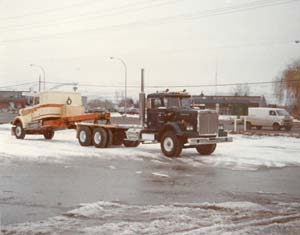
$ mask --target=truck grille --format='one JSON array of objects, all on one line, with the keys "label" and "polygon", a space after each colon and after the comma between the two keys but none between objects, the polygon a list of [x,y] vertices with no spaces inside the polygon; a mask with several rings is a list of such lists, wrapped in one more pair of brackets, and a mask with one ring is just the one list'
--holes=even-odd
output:
[{"label": "truck grille", "polygon": [[218,131],[218,115],[215,111],[209,110],[200,110],[202,111],[198,111],[198,119],[197,128],[199,135],[217,135]]}]

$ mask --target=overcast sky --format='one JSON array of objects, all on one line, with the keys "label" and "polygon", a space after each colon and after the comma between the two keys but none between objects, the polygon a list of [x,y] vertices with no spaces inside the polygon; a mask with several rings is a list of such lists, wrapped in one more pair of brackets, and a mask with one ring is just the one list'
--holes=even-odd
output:
[{"label": "overcast sky", "polygon": [[[32,62],[45,68],[47,81],[56,82],[75,82],[107,86],[124,85],[124,68],[118,60],[109,60],[110,56],[120,57],[126,62],[128,69],[128,85],[139,86],[140,69],[145,67],[146,85],[168,86],[181,85],[191,86],[216,83],[216,70],[217,72],[217,84],[247,82],[270,81],[294,59],[300,58],[300,45],[294,42],[300,39],[300,0],[213,0],[207,1],[191,0],[52,0],[0,0],[0,86],[38,80],[40,70],[29,66]],[[82,93],[114,98],[116,88],[104,88],[79,86]],[[233,87],[196,87],[187,89],[194,94],[204,93],[219,94],[232,92]],[[251,94],[271,96],[273,92],[271,84],[262,86],[251,86]],[[138,88],[129,88],[129,95],[137,96]],[[72,88],[67,86],[59,89],[68,90]],[[50,88],[54,84],[46,84]]]}]

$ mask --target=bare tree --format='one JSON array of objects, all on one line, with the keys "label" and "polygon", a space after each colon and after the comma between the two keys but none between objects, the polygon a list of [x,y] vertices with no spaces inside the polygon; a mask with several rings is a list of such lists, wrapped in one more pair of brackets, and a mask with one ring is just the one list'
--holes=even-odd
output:
[{"label": "bare tree", "polygon": [[109,100],[105,99],[106,100],[103,100],[99,98],[98,99],[94,99],[89,101],[88,104],[89,109],[93,110],[98,109],[113,110],[114,108],[114,107],[113,103]]},{"label": "bare tree", "polygon": [[246,96],[250,95],[250,88],[248,84],[238,84],[233,90],[233,94],[236,96]]},{"label": "bare tree", "polygon": [[275,94],[279,101],[283,102],[291,107],[293,114],[299,115],[300,107],[300,59],[296,60],[287,66],[287,68],[279,75],[275,78],[274,87]]}]

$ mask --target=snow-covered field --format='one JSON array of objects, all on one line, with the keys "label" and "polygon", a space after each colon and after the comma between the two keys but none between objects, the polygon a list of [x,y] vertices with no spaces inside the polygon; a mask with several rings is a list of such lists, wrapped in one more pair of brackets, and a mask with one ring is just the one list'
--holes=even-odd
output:
[{"label": "snow-covered field", "polygon": [[106,149],[97,149],[93,147],[81,147],[76,140],[74,130],[69,130],[57,132],[53,140],[44,140],[42,136],[26,136],[26,140],[18,140],[13,136],[10,135],[9,125],[0,125],[0,164],[8,164],[17,161],[24,161],[54,163],[64,163],[67,161],[71,161],[77,158],[95,158],[109,160],[119,159],[137,161],[141,161],[149,159],[158,164],[164,164],[171,161],[189,165],[195,167],[200,167],[204,166],[230,169],[235,170],[256,170],[262,168],[279,168],[291,166],[300,166],[300,139],[285,137],[272,137],[242,136],[240,135],[234,136],[234,141],[230,143],[219,144],[214,154],[207,157],[199,156],[194,149],[183,150],[182,157],[174,160],[166,158],[161,154],[159,144],[151,145],[141,145],[137,148],[131,148],[117,147]]},{"label": "snow-covered field", "polygon": [[153,206],[149,205],[145,206],[106,202],[101,201],[95,203],[83,204],[78,208],[67,212],[60,216],[53,217],[46,220],[33,223],[26,223],[4,227],[4,234],[14,234],[18,235],[35,234],[85,234],[94,235],[98,234],[109,235],[114,234],[118,235],[147,234],[171,234],[178,235],[183,234],[187,235],[216,234],[230,235],[255,234],[259,235],[264,234],[299,234],[300,230],[300,203],[295,203],[287,204],[274,201],[266,206],[250,202],[203,203],[199,204],[183,204],[163,205]]},{"label": "snow-covered field", "polygon": [[[97,149],[93,147],[81,147],[78,143],[73,130],[61,131],[55,134],[54,140],[48,141],[44,140],[42,136],[27,136],[25,140],[18,140],[11,136],[9,130],[9,125],[0,125],[0,164],[16,161],[29,161],[62,163],[77,157],[93,157],[103,159],[141,160],[148,158],[155,160],[158,163],[164,163],[171,160],[166,158],[161,154],[159,145],[141,145],[137,148],[123,148],[121,152],[119,147],[107,149]],[[259,137],[253,136],[249,137],[239,136],[234,136],[234,143],[219,144],[215,153],[211,156],[207,157],[199,156],[194,149],[183,150],[182,157],[174,160],[196,167],[205,165],[214,167],[229,168],[235,170],[255,170],[264,167],[277,167],[300,166],[300,159],[299,155],[300,149],[300,139],[284,137]]]}]

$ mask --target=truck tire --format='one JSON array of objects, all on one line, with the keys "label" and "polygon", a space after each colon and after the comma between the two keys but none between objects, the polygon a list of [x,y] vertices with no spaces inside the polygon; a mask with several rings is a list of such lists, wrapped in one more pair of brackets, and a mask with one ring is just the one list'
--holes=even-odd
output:
[{"label": "truck tire", "polygon": [[124,140],[123,143],[125,147],[129,147],[133,148],[134,147],[138,147],[140,143],[139,141],[134,141]]},{"label": "truck tire", "polygon": [[105,129],[100,127],[101,128],[95,128],[93,132],[93,145],[97,148],[106,148],[108,143],[108,134]]},{"label": "truck tire", "polygon": [[216,148],[216,144],[207,144],[205,145],[200,145],[196,147],[196,149],[200,155],[210,155],[214,152]]},{"label": "truck tire", "polygon": [[161,139],[161,150],[165,156],[170,157],[178,157],[181,153],[183,146],[183,144],[176,134],[172,131],[166,131],[168,132],[164,133]]},{"label": "truck tire", "polygon": [[26,134],[21,122],[18,122],[16,125],[14,133],[17,139],[24,139]]},{"label": "truck tire", "polygon": [[105,147],[108,147],[112,145],[113,143],[113,134],[111,130],[110,129],[106,129],[107,135],[107,142]]},{"label": "truck tire", "polygon": [[113,134],[113,140],[112,144],[114,145],[118,145],[119,146],[123,144],[124,140],[124,139],[126,136],[124,131],[115,131]]},{"label": "truck tire", "polygon": [[81,146],[90,146],[92,143],[92,133],[90,128],[86,126],[81,126],[80,128],[79,126],[78,135],[78,140]]},{"label": "truck tire", "polygon": [[274,123],[273,126],[273,130],[275,131],[279,131],[281,127],[280,126],[278,123]]},{"label": "truck tire", "polygon": [[290,131],[292,128],[292,126],[286,126],[284,127],[286,131]]},{"label": "truck tire", "polygon": [[54,137],[54,133],[55,133],[53,129],[47,129],[44,133],[43,131],[44,138],[48,140],[50,140]]},{"label": "truck tire", "polygon": [[251,130],[252,129],[252,125],[251,122],[246,122],[246,128],[247,130]]}]

